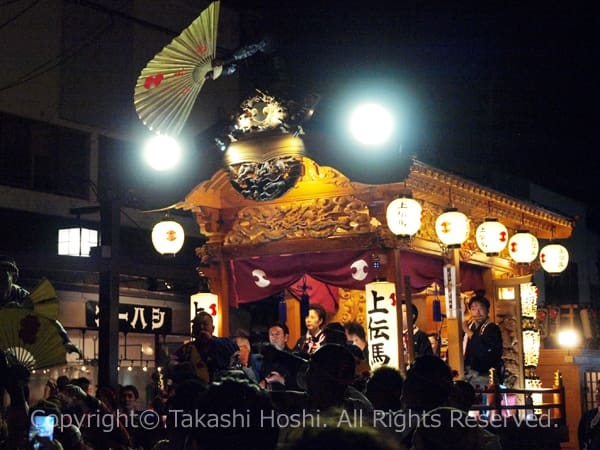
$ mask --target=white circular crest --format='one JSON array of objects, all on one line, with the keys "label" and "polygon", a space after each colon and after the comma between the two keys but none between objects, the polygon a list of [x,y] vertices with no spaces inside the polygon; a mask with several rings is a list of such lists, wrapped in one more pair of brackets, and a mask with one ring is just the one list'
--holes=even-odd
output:
[{"label": "white circular crest", "polygon": [[352,276],[355,280],[362,281],[367,277],[368,273],[368,269],[369,265],[362,259],[361,259],[352,263],[351,267],[352,271]]},{"label": "white circular crest", "polygon": [[255,279],[255,284],[259,287],[263,288],[269,286],[272,282],[266,278],[266,274],[263,270],[257,269],[256,269],[252,271],[252,274]]}]

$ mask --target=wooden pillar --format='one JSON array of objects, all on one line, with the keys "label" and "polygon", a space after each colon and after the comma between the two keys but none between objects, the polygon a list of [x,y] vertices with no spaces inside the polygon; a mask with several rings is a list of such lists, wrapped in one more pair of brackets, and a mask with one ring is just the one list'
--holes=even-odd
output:
[{"label": "wooden pillar", "polygon": [[208,280],[209,291],[217,296],[218,309],[220,312],[221,319],[215,331],[218,336],[229,336],[229,284],[227,280],[229,280],[229,276],[227,268],[227,263],[219,260],[210,263],[208,266],[197,269],[199,276],[204,277]]},{"label": "wooden pillar", "polygon": [[394,280],[396,296],[396,310],[399,336],[398,337],[398,343],[399,369],[403,375],[406,375],[406,364],[404,344],[402,335],[403,325],[401,294],[402,290],[400,267],[400,255],[399,248],[396,246],[393,251]]},{"label": "wooden pillar", "polygon": [[292,297],[288,297],[286,300],[286,318],[287,316],[286,325],[288,326],[289,332],[288,347],[293,348],[296,343],[301,336],[302,332],[302,328],[300,306],[300,302],[296,298]]},{"label": "wooden pillar", "polygon": [[407,344],[408,364],[411,365],[415,362],[414,339],[413,330],[412,307],[412,295],[410,281],[410,277],[404,276],[403,280],[404,286],[404,302],[406,306],[406,312],[407,323],[406,327],[407,331]]},{"label": "wooden pillar", "polygon": [[219,265],[219,275],[220,280],[219,287],[219,307],[222,315],[221,322],[221,329],[219,330],[220,336],[230,336],[229,315],[229,284],[228,280],[230,279],[229,275],[228,264],[221,261]]},{"label": "wooden pillar", "polygon": [[120,206],[119,195],[120,182],[117,168],[119,161],[116,155],[117,150],[110,148],[106,148],[100,159],[101,172],[104,179],[99,193],[100,207],[101,248],[99,266],[99,307],[98,356],[98,384],[105,386],[117,387],[118,383],[119,341],[119,304],[120,282],[119,266],[120,246]]}]

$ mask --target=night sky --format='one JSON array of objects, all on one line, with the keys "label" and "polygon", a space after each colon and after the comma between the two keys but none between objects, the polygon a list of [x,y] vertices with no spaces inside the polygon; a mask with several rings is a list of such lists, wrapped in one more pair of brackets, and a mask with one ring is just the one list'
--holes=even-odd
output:
[{"label": "night sky", "polygon": [[[326,0],[298,2],[291,0],[221,0],[221,16],[230,8],[240,12],[240,46],[254,44],[268,36],[274,44],[271,51],[254,55],[240,63],[238,72],[243,91],[241,101],[258,88],[284,99],[300,101],[309,93],[321,96],[314,117],[304,125],[308,155],[320,164],[335,167],[356,182],[383,183],[405,179],[403,171],[411,157],[502,191],[503,187],[491,184],[506,174],[505,184],[517,184],[510,176],[525,177],[541,185],[600,208],[596,192],[600,166],[597,106],[600,102],[598,72],[600,17],[588,1],[554,2],[385,1]],[[185,28],[185,23],[209,3],[192,0],[153,3],[154,8],[132,8],[127,1],[118,7],[108,0],[67,3],[74,27],[64,26],[66,47],[77,46],[87,30],[105,26],[109,17],[113,26],[58,67],[68,88],[61,117],[127,133],[131,130],[146,131],[135,113],[131,96],[135,80],[143,66],[142,49],[119,51],[133,24],[153,33],[152,52],[148,47],[148,58]],[[196,139],[191,158],[177,176],[152,174],[152,184],[139,170],[139,192],[149,198],[147,209],[163,207],[181,200],[198,183],[207,179],[222,165],[222,155],[213,143],[219,123],[199,134],[188,122],[187,129]],[[351,139],[344,125],[352,105],[364,99],[386,104],[396,115],[400,130],[385,147],[368,149]],[[35,45],[26,45],[22,72],[30,70],[37,54]],[[219,58],[229,58],[232,36],[220,35]],[[43,23],[42,8],[30,8],[31,20]],[[4,31],[20,26],[26,15],[4,27]],[[89,93],[103,92],[88,103],[79,100]],[[221,120],[234,111],[218,111]],[[17,54],[15,40],[6,48]],[[99,80],[96,73],[111,73]]]},{"label": "night sky", "polygon": [[[480,178],[493,167],[512,175],[525,176],[535,182],[582,201],[595,202],[596,178],[600,172],[596,129],[598,120],[598,16],[582,2],[561,2],[560,7],[527,2],[482,2],[486,5],[458,2],[395,2],[365,2],[361,4],[351,2],[225,1],[221,3],[242,10],[243,43],[255,42],[268,35],[277,43],[273,52],[252,57],[241,65],[239,72],[248,89],[258,87],[298,98],[309,92],[320,93],[321,101],[313,118],[306,126],[310,155],[323,165],[333,165],[357,181],[370,182],[397,181],[397,160],[411,156],[447,170],[475,174]],[[351,93],[378,96],[402,109],[404,129],[401,135],[381,153],[366,152],[352,157],[355,144],[341,138],[340,113],[348,104]],[[322,136],[336,145],[312,145],[313,140]]]}]

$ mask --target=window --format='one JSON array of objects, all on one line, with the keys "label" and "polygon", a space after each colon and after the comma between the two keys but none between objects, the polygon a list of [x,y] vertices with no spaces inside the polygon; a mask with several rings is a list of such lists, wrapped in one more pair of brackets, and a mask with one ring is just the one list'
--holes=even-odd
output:
[{"label": "window", "polygon": [[89,135],[79,131],[46,123],[0,113],[0,183],[28,189],[83,198],[88,198],[89,178]]},{"label": "window", "polygon": [[31,187],[32,163],[32,156],[29,150],[29,131],[28,122],[24,119],[16,117],[0,114],[0,183],[21,187]]},{"label": "window", "polygon": [[582,403],[583,403],[584,412],[600,406],[599,402],[597,401],[598,397],[597,393],[600,389],[600,372],[596,371],[584,371],[584,389],[582,393],[584,398]]}]

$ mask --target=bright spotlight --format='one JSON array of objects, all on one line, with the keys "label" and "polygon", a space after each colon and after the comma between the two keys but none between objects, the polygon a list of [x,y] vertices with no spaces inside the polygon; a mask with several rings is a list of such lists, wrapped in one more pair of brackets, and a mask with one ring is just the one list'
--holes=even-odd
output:
[{"label": "bright spotlight", "polygon": [[561,347],[569,349],[574,348],[579,344],[579,335],[575,330],[571,329],[567,329],[559,332],[558,337],[559,344]]},{"label": "bright spotlight", "polygon": [[163,135],[158,135],[149,139],[144,146],[144,157],[147,163],[154,169],[158,171],[164,171],[172,168],[177,165],[181,157],[181,148],[175,139],[171,137]]},{"label": "bright spotlight", "polygon": [[394,128],[394,120],[389,111],[377,104],[365,104],[356,108],[352,114],[350,120],[350,130],[353,136],[360,142],[367,145],[380,145],[387,141],[390,137]]}]

